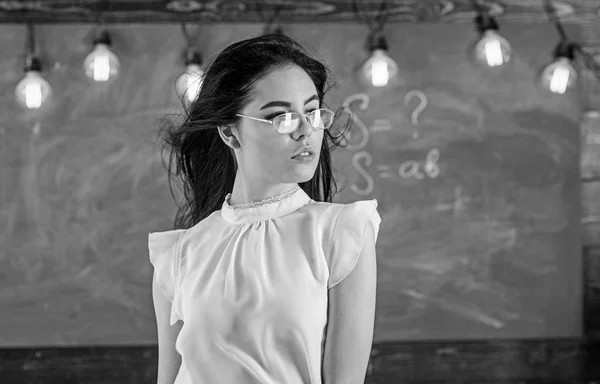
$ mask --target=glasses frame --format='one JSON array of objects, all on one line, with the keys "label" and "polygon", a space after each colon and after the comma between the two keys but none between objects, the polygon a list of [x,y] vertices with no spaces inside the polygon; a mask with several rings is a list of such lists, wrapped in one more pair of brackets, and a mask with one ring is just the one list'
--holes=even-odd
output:
[{"label": "glasses frame", "polygon": [[[318,108],[306,114],[300,114],[296,112],[285,112],[274,117],[273,119],[286,114],[290,113],[298,115],[300,118],[304,117],[309,124],[313,129],[319,130],[323,129],[324,130],[330,128],[333,124],[333,117],[335,117],[335,112],[329,109],[325,108]],[[312,114],[318,110],[325,110],[331,112],[333,115],[332,119],[332,123],[326,128],[315,128],[307,117],[308,115]],[[295,132],[300,126],[300,124],[292,131],[284,133],[277,131],[274,126],[273,120],[270,120],[258,118],[240,114],[235,114],[237,116],[254,120],[262,122],[271,124],[271,125],[276,132],[280,134],[289,134]]]}]

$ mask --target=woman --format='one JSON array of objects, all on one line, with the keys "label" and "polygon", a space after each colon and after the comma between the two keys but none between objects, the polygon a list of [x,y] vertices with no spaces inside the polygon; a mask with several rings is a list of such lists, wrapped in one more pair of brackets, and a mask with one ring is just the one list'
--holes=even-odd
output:
[{"label": "woman", "polygon": [[159,356],[158,383],[223,384],[356,384],[364,382],[373,335],[376,279],[375,245],[380,223],[376,200],[359,201],[349,204],[330,203],[332,177],[329,148],[324,137],[337,144],[328,130],[333,122],[334,113],[322,106],[328,72],[323,64],[307,55],[300,45],[285,35],[267,35],[234,43],[219,54],[206,72],[198,98],[192,105],[183,124],[168,128],[165,141],[170,152],[169,169],[183,181],[185,199],[176,218],[176,229],[149,234],[149,256],[154,268],[153,295],[158,331]]}]

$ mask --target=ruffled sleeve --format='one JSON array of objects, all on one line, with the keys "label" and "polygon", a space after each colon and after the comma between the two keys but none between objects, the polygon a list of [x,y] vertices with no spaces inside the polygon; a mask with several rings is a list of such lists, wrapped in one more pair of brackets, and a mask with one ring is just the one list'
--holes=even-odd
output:
[{"label": "ruffled sleeve", "polygon": [[352,270],[356,264],[363,248],[365,239],[366,231],[369,224],[374,228],[375,241],[377,240],[381,218],[377,211],[377,200],[365,200],[343,205],[334,219],[327,255],[329,271],[329,279],[328,288],[331,288],[344,279]]},{"label": "ruffled sleeve", "polygon": [[179,279],[181,252],[181,240],[185,231],[184,229],[150,233],[148,237],[149,258],[154,268],[154,278],[165,296],[172,304],[171,306],[170,323],[172,326],[177,321],[182,319],[179,296]]}]

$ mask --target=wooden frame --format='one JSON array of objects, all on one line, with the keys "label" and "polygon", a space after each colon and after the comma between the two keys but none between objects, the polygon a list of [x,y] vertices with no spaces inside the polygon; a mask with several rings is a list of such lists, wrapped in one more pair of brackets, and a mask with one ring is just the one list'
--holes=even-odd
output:
[{"label": "wooden frame", "polygon": [[[94,0],[24,0],[18,1],[0,0],[0,23],[17,23],[29,21],[39,23],[77,23],[102,21],[108,23],[131,23],[190,22],[204,23],[209,22],[263,22],[265,17],[272,15],[279,9],[276,21],[297,23],[308,22],[356,22],[357,18],[352,9],[351,0],[211,0],[149,0],[145,1],[125,0],[110,0],[106,1]],[[389,22],[422,22],[471,21],[474,15],[473,8],[470,0],[389,0]],[[487,1],[480,1],[489,9],[492,14],[505,21],[546,21],[547,17],[541,1]],[[583,22],[594,19],[598,20],[600,4],[585,0],[553,1],[560,17],[566,22]],[[357,0],[360,10],[367,16],[375,15],[380,5],[380,0]]]}]

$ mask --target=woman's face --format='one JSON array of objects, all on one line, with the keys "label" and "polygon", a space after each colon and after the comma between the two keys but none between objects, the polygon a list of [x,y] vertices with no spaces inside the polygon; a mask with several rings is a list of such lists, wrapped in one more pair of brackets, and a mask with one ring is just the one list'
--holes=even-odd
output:
[{"label": "woman's face", "polygon": [[[322,129],[316,130],[301,116],[299,127],[293,133],[281,134],[275,131],[272,124],[241,117],[237,132],[241,148],[234,149],[239,167],[238,171],[246,182],[255,182],[272,184],[306,182],[312,178],[318,164],[324,132]],[[305,114],[320,107],[316,89],[311,79],[303,69],[297,66],[288,66],[271,72],[256,83],[254,87],[254,99],[240,113],[247,116],[269,120],[278,115],[287,112]],[[311,162],[301,161],[291,158],[305,145],[311,146],[315,155]]]}]

